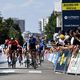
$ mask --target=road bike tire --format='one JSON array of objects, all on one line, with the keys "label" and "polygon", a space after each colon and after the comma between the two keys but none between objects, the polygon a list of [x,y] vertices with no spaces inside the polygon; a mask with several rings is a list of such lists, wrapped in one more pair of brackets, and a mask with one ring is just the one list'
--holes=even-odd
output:
[{"label": "road bike tire", "polygon": [[[16,54],[14,51],[12,54],[12,68],[16,68],[16,60],[17,60],[15,56]],[[14,56],[13,57],[13,55],[14,55]]]}]

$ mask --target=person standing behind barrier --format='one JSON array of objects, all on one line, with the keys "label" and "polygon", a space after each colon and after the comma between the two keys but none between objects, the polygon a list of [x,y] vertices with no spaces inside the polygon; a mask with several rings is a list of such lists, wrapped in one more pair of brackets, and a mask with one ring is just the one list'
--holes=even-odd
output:
[{"label": "person standing behind barrier", "polygon": [[77,35],[75,30],[70,30],[69,33],[71,39],[70,40],[70,45],[63,47],[65,46],[59,47],[62,49],[70,49],[72,53],[72,57],[76,57],[80,44],[80,42],[76,39]]},{"label": "person standing behind barrier", "polygon": [[50,49],[46,47],[44,51],[44,57],[47,61],[48,60],[49,50]]},{"label": "person standing behind barrier", "polygon": [[58,43],[56,43],[60,46],[66,45],[65,44],[65,37],[62,33],[59,37]]},{"label": "person standing behind barrier", "polygon": [[5,40],[4,47],[4,53],[8,55],[9,51],[9,47],[8,47],[10,39],[9,38]]},{"label": "person standing behind barrier", "polygon": [[7,48],[8,47],[9,39],[6,39],[4,45],[5,43],[5,48]]}]

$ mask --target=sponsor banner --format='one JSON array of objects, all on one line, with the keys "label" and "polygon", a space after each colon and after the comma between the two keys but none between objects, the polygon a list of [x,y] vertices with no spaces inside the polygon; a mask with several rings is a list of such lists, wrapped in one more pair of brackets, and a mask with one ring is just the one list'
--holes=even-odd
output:
[{"label": "sponsor banner", "polygon": [[55,71],[64,72],[67,70],[67,60],[70,53],[68,52],[70,51],[65,50],[67,51],[62,51],[62,52],[59,57],[57,61],[56,68],[55,66]]},{"label": "sponsor banner", "polygon": [[6,55],[2,53],[0,56],[0,64],[3,63],[7,62],[7,56]]},{"label": "sponsor banner", "polygon": [[80,2],[80,0],[62,0],[63,3],[73,3],[71,2],[75,3],[73,2],[77,3],[75,2]]},{"label": "sponsor banner", "polygon": [[52,58],[54,57],[54,53],[50,53],[48,56],[48,61],[52,62]]},{"label": "sponsor banner", "polygon": [[47,58],[49,58],[47,60],[51,62],[51,64],[52,62],[54,66],[56,66],[57,60],[59,56],[60,53],[58,52],[54,53],[50,53]]},{"label": "sponsor banner", "polygon": [[70,62],[67,72],[68,73],[76,74],[80,74],[80,52],[79,52],[76,57],[72,56]]},{"label": "sponsor banner", "polygon": [[62,15],[63,13],[63,30],[68,29],[68,28],[71,29],[80,27],[80,11],[79,10],[73,11],[75,10],[71,11],[63,11]]},{"label": "sponsor banner", "polygon": [[62,10],[80,10],[80,3],[62,3]]},{"label": "sponsor banner", "polygon": [[51,62],[52,62],[55,67],[60,53],[58,52],[57,51],[55,55],[54,53],[54,55]]},{"label": "sponsor banner", "polygon": [[67,31],[71,29],[75,29],[79,27],[80,27],[80,0],[62,0],[62,22],[63,28],[62,26],[63,31]]}]

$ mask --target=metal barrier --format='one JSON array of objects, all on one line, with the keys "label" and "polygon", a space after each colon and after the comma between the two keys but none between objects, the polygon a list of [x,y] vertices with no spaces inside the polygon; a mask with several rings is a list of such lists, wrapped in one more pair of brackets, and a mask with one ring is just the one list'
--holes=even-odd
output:
[{"label": "metal barrier", "polygon": [[80,74],[80,50],[79,50],[76,56],[72,56],[70,62],[67,72],[67,73],[72,74]]},{"label": "metal barrier", "polygon": [[66,73],[68,66],[68,59],[70,55],[70,51],[68,50],[63,50],[60,54],[58,59],[57,60],[55,68],[55,72],[61,72]]}]

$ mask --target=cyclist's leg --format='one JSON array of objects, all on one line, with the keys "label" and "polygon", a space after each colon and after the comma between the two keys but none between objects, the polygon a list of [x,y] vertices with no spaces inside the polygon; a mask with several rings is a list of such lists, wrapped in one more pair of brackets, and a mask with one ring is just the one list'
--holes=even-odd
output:
[{"label": "cyclist's leg", "polygon": [[15,50],[13,50],[12,55],[12,68],[16,68],[17,56],[17,51]]},{"label": "cyclist's leg", "polygon": [[42,58],[42,50],[41,50],[39,55],[40,59],[40,64],[41,66]]},{"label": "cyclist's leg", "polygon": [[31,65],[33,65],[33,51],[34,50],[30,49],[31,61]]},{"label": "cyclist's leg", "polygon": [[39,51],[36,51],[36,54],[37,64],[39,63]]},{"label": "cyclist's leg", "polygon": [[37,53],[35,48],[34,53],[34,68],[35,70],[38,66],[37,59]]},{"label": "cyclist's leg", "polygon": [[11,49],[10,49],[7,55],[8,65],[8,67],[10,67],[12,63],[12,53]]},{"label": "cyclist's leg", "polygon": [[41,53],[42,61],[44,61],[44,51],[42,49]]}]

